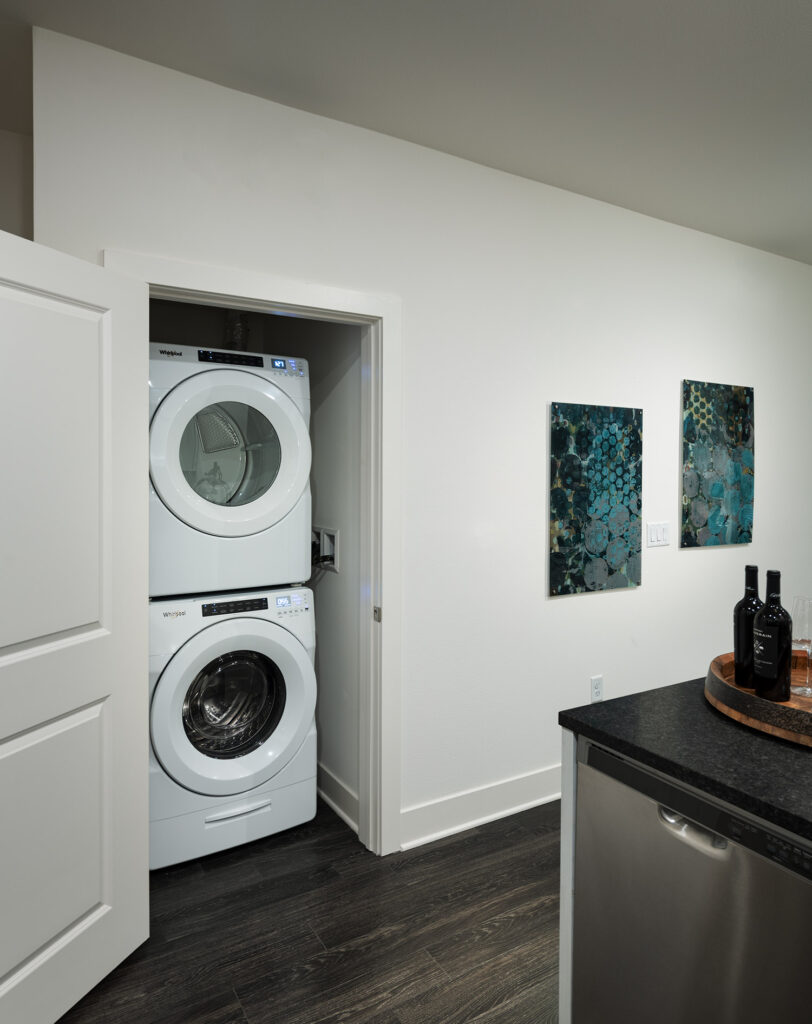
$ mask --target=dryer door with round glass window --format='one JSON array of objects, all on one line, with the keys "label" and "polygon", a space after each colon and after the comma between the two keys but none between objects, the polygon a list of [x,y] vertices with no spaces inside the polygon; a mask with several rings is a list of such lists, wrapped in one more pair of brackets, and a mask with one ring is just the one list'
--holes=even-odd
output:
[{"label": "dryer door with round glass window", "polygon": [[150,427],[150,474],[156,492],[170,511],[192,528],[214,536],[248,536],[268,529],[289,513],[304,492],[310,474],[311,448],[307,423],[292,399],[268,380],[247,371],[215,370],[198,373],[177,385],[158,406]]},{"label": "dryer door with round glass window", "polygon": [[260,619],[240,618],[219,622],[194,635],[171,659],[155,687],[150,715],[152,741],[155,753],[168,775],[185,788],[206,795],[232,795],[245,792],[269,780],[289,762],[303,743],[315,716],[316,680],[311,658],[300,642],[284,628]]}]

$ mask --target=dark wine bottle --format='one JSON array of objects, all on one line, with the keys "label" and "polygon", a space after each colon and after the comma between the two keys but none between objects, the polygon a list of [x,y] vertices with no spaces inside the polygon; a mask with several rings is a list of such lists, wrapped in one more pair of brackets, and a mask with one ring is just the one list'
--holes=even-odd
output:
[{"label": "dark wine bottle", "polygon": [[734,656],[735,684],[748,688],[753,688],[753,622],[756,614],[763,604],[758,595],[758,566],[748,564],[745,568],[745,595],[735,604],[733,614],[734,636]]},{"label": "dark wine bottle", "polygon": [[766,602],[755,615],[753,626],[753,675],[756,694],[760,697],[779,702],[784,702],[790,699],[792,621],[788,612],[780,605],[780,571],[767,571]]}]

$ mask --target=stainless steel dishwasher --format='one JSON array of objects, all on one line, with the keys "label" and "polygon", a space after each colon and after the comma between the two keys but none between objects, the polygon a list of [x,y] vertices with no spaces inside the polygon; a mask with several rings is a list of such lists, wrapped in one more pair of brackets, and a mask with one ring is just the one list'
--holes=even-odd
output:
[{"label": "stainless steel dishwasher", "polygon": [[573,914],[573,1024],[808,1024],[812,1019],[812,845],[725,804],[673,782],[582,739],[578,745]]}]

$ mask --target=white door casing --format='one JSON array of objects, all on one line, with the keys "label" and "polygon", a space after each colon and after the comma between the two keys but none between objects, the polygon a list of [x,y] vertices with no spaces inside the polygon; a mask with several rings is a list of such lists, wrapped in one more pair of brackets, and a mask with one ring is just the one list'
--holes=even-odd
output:
[{"label": "white door casing", "polygon": [[3,481],[0,562],[0,816],[0,1019],[18,1024],[51,1024],[148,936],[147,678],[147,285],[7,234],[0,232],[0,344],[3,353],[0,393],[4,438],[0,451],[0,477]]},{"label": "white door casing", "polygon": [[363,327],[362,464],[361,507],[362,564],[360,662],[359,837],[370,850],[383,855],[401,849],[402,529],[401,473],[402,407],[401,301],[398,297],[349,290],[257,271],[186,262],[155,255],[115,250],[104,250],[104,265],[149,283],[153,297],[264,312],[286,313]]}]

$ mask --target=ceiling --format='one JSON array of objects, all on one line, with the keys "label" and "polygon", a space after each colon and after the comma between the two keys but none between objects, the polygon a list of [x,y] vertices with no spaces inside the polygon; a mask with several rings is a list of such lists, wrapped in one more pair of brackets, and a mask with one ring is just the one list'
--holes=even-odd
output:
[{"label": "ceiling", "polygon": [[42,26],[277,102],[378,131],[535,180],[812,264],[812,2],[806,0],[137,0],[0,0],[0,129],[31,133],[30,25]]}]

